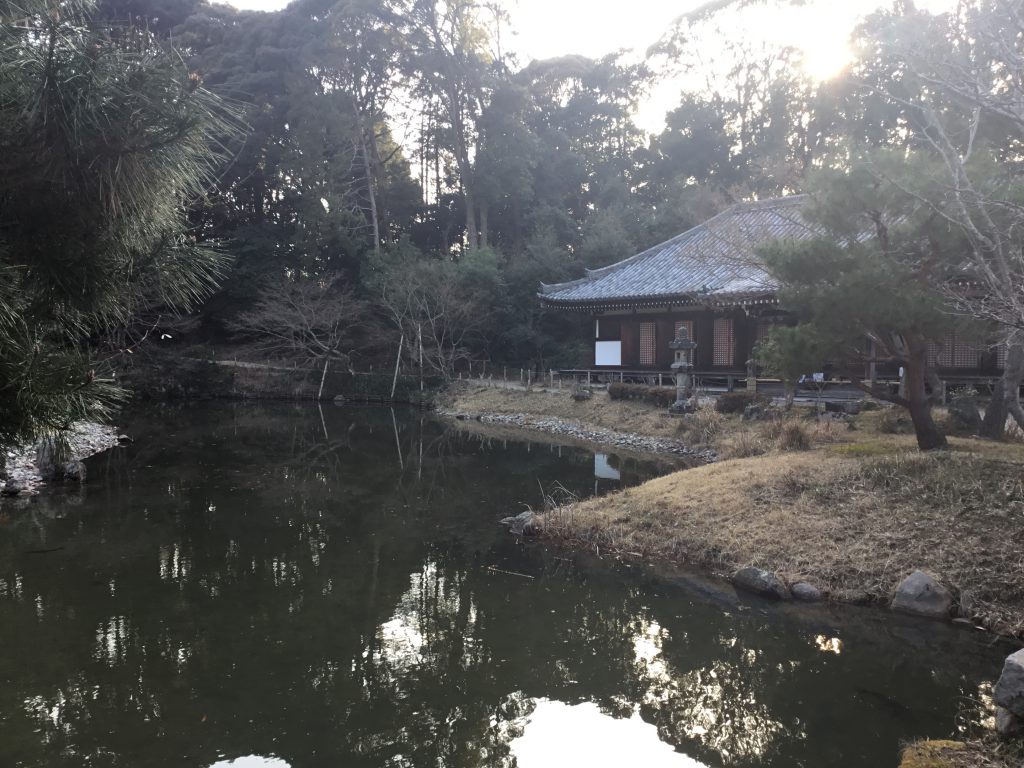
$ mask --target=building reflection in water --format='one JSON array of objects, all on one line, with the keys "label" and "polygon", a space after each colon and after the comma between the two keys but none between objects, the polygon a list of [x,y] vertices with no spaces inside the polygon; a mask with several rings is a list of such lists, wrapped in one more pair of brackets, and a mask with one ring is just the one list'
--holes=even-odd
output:
[{"label": "building reflection in water", "polygon": [[266,757],[254,755],[249,755],[231,759],[221,760],[213,764],[210,768],[290,768],[289,764],[283,760],[275,757]]}]

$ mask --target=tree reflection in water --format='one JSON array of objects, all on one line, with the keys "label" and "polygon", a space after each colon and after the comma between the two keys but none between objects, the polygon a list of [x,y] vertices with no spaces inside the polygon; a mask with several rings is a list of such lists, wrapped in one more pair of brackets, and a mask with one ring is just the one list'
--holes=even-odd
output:
[{"label": "tree reflection in water", "polygon": [[[594,483],[594,457],[588,451],[466,437],[418,413],[326,408],[284,406],[222,405],[151,412],[131,428],[139,442],[91,462],[92,483],[79,495],[38,497],[0,530],[0,764],[16,766],[162,766],[296,768],[319,766],[503,766],[543,764],[529,746],[562,730],[581,756],[601,736],[651,751],[650,765],[758,766],[810,764],[877,765],[891,761],[901,738],[950,734],[959,697],[976,693],[997,666],[1001,649],[984,648],[971,637],[907,624],[836,623],[826,612],[797,619],[713,599],[522,545],[496,527],[497,519],[540,501],[540,489],[558,483],[584,496]],[[656,469],[619,456],[616,462],[624,483],[635,483]],[[586,744],[566,729],[595,729]],[[488,565],[533,578],[493,572]]]}]

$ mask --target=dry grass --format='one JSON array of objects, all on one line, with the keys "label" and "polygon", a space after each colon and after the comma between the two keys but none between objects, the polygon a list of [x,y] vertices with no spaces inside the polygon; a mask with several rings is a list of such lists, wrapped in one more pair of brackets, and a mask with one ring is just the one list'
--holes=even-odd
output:
[{"label": "dry grass", "polygon": [[558,508],[547,516],[546,527],[556,537],[601,550],[628,553],[660,562],[699,564],[724,574],[750,564],[776,571],[792,582],[804,578],[834,592],[865,592],[879,600],[887,599],[901,578],[917,567],[930,571],[955,590],[963,614],[1002,632],[1024,635],[1024,555],[1018,543],[1024,539],[1024,487],[1020,481],[1022,462],[958,452],[924,455],[902,450],[864,460],[822,450],[729,460],[673,474],[620,493]]},{"label": "dry grass", "polygon": [[1024,481],[1024,445],[1014,440],[999,442],[950,436],[950,451],[920,455],[913,435],[891,409],[867,412],[852,420],[819,419],[808,411],[797,411],[775,420],[751,423],[704,406],[686,419],[669,417],[662,408],[635,402],[610,401],[604,393],[578,404],[567,393],[528,393],[472,387],[458,395],[455,407],[467,411],[553,416],[613,430],[679,438],[717,451],[719,462],[657,478],[639,487],[598,499],[564,503],[545,515],[548,533],[572,544],[669,563],[702,565],[725,575],[750,564],[776,571],[791,582],[804,578],[837,595],[867,594],[880,602],[888,599],[899,580],[917,567],[930,571],[954,590],[960,614],[998,631],[1024,637]]},{"label": "dry grass", "polygon": [[566,387],[563,391],[533,391],[493,389],[477,384],[467,384],[454,394],[448,406],[456,410],[473,413],[514,414],[524,413],[536,416],[556,417],[577,422],[582,426],[590,426],[658,437],[675,438],[679,420],[668,415],[665,408],[639,401],[616,401],[609,399],[606,392],[596,391],[591,400],[578,402],[572,400],[570,388]]},{"label": "dry grass", "polygon": [[1019,746],[1000,741],[992,735],[981,739],[974,739],[964,742],[936,741],[919,741],[908,745],[904,751],[900,768],[1020,768],[1024,763],[1024,754]]}]

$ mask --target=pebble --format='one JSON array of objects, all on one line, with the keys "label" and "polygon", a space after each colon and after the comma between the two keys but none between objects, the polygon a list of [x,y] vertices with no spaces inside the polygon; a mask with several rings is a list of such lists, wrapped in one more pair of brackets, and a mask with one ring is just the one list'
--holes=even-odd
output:
[{"label": "pebble", "polygon": [[590,430],[554,417],[535,418],[522,414],[471,414],[441,411],[441,414],[461,420],[472,419],[485,423],[533,429],[550,434],[643,452],[692,457],[706,463],[714,462],[718,457],[713,451],[705,449],[695,449],[678,440],[651,437],[632,433],[624,433],[604,429]]}]

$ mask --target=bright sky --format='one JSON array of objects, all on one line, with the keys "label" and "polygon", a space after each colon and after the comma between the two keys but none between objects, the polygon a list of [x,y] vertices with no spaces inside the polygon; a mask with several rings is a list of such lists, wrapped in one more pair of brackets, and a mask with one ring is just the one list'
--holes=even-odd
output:
[{"label": "bright sky", "polygon": [[[509,12],[514,33],[513,39],[502,44],[517,51],[524,64],[533,57],[541,59],[567,54],[579,54],[595,58],[619,49],[632,49],[638,57],[652,44],[659,40],[680,15],[706,4],[707,0],[532,0],[500,0]],[[730,34],[753,40],[766,40],[781,47],[790,46],[803,50],[809,73],[824,79],[837,73],[849,59],[848,36],[858,20],[879,7],[891,5],[891,0],[805,0],[782,10],[754,6],[744,10],[741,24],[730,27]],[[645,131],[661,131],[665,112],[677,103],[681,86],[679,82],[663,82],[642,102],[636,121]],[[268,11],[279,10],[288,0],[223,0],[238,8]],[[917,0],[917,7],[937,12],[953,8],[957,0]],[[700,51],[705,60],[714,61],[714,51]]]}]

